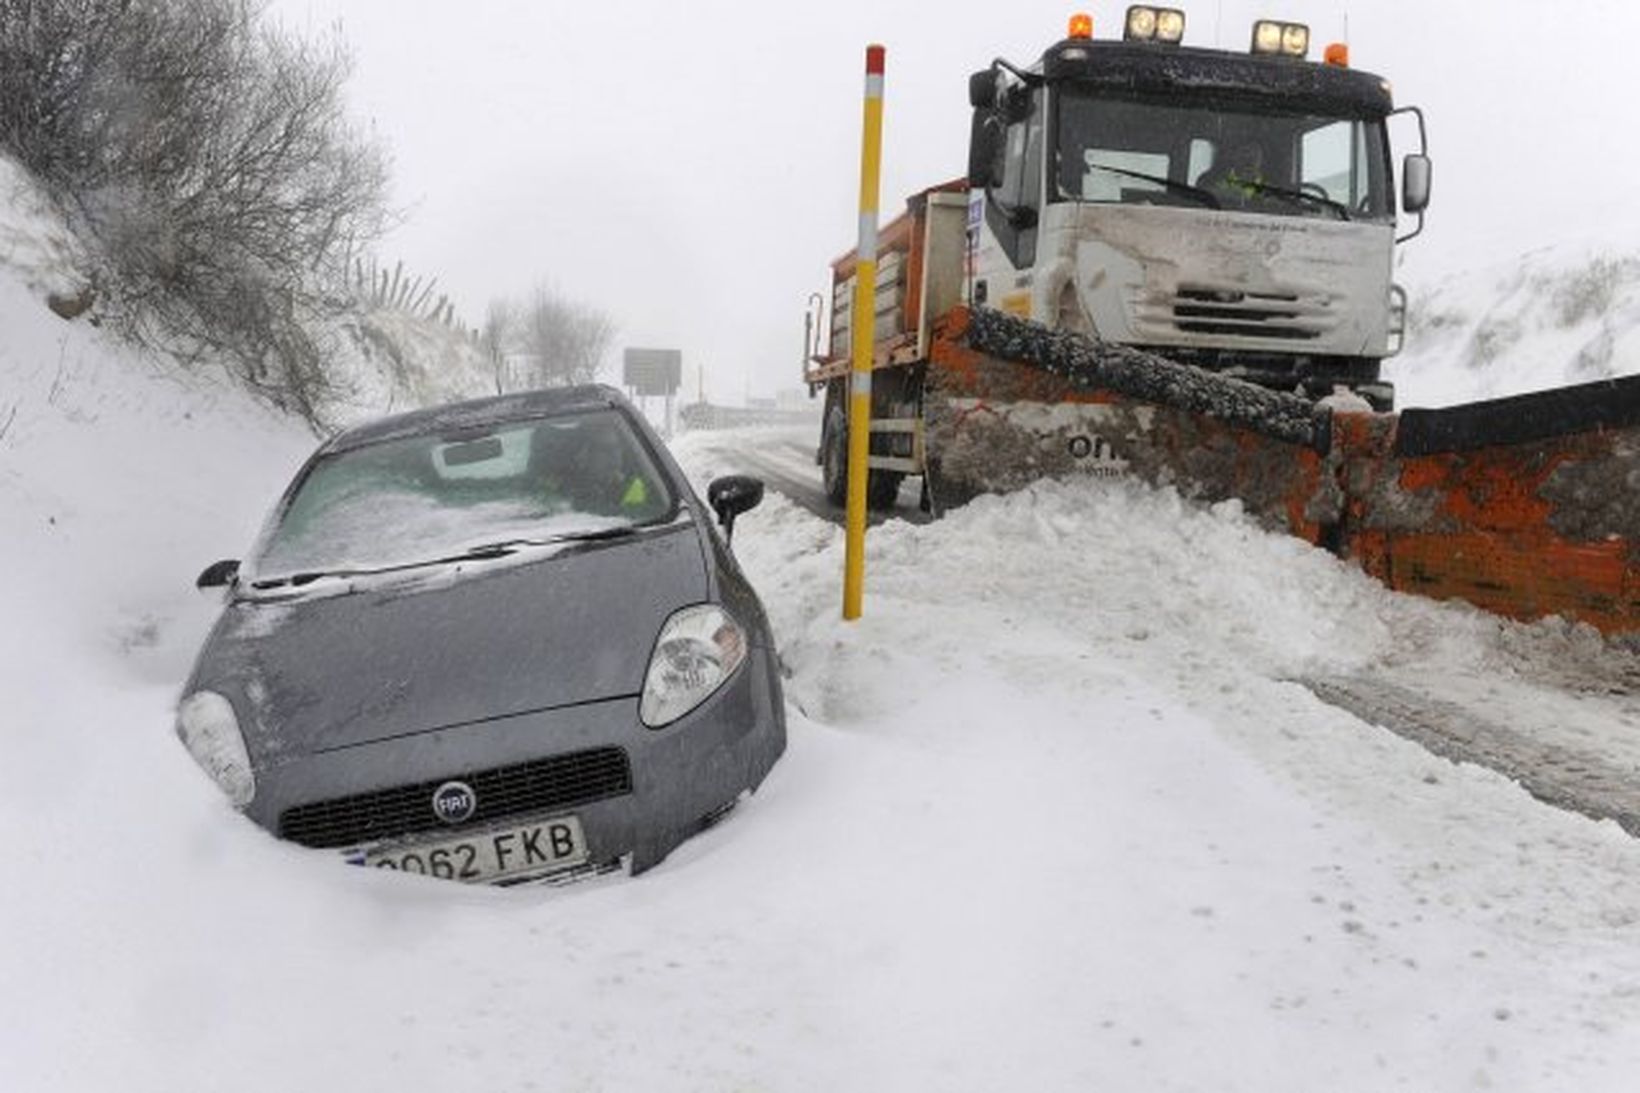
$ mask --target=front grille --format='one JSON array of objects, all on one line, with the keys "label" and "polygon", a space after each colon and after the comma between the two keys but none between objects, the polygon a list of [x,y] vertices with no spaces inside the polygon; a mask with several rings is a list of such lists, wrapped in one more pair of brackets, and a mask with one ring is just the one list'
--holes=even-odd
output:
[{"label": "front grille", "polygon": [[[279,818],[280,837],[314,848],[342,848],[426,831],[453,831],[514,815],[579,805],[631,792],[631,773],[627,752],[617,747],[600,747],[497,768],[454,774],[450,777],[298,806],[285,811]],[[437,818],[431,806],[434,792],[448,780],[461,780],[472,787],[478,805],[473,815],[461,825],[446,825]]]},{"label": "front grille", "polygon": [[1339,321],[1329,297],[1323,293],[1307,293],[1289,289],[1255,291],[1229,286],[1180,285],[1174,294],[1161,290],[1145,290],[1135,300],[1135,315],[1142,330],[1158,335],[1168,327],[1179,332],[1225,338],[1269,339],[1294,342],[1315,341],[1334,329]]}]

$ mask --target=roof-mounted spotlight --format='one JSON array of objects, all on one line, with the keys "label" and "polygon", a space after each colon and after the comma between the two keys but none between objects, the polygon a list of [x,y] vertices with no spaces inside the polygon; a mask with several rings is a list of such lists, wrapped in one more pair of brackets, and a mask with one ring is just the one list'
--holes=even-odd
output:
[{"label": "roof-mounted spotlight", "polygon": [[1303,59],[1308,54],[1310,32],[1307,25],[1268,20],[1260,20],[1254,23],[1251,51],[1256,54],[1279,54]]},{"label": "roof-mounted spotlight", "polygon": [[1176,9],[1161,8],[1145,5],[1133,5],[1128,8],[1124,24],[1124,39],[1130,41],[1154,41],[1166,44],[1177,44],[1182,40],[1185,22],[1184,12]]}]

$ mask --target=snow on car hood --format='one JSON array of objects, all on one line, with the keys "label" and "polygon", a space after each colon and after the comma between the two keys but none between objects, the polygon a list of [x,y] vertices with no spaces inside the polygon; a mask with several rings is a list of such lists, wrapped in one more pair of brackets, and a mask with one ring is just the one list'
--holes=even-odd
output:
[{"label": "snow on car hood", "polygon": [[689,522],[620,539],[575,544],[537,556],[462,563],[461,569],[430,567],[418,577],[353,582],[339,595],[333,590],[277,602],[242,600],[228,605],[201,654],[188,690],[217,689],[234,700],[253,759],[258,764],[504,715],[638,694],[660,626],[672,611],[706,599],[707,582],[697,528]]}]

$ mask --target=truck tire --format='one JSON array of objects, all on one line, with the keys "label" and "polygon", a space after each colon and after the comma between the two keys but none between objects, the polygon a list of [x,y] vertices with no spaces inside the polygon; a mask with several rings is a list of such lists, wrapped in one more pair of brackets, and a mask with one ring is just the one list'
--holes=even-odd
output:
[{"label": "truck tire", "polygon": [[823,436],[821,453],[822,475],[822,488],[828,502],[840,508],[847,504],[847,448],[848,444],[846,421],[843,415],[834,410],[828,417]]},{"label": "truck tire", "polygon": [[[840,508],[846,507],[848,486],[848,432],[846,420],[842,414],[834,412],[828,419],[821,450],[822,478],[822,490],[829,503]],[[891,509],[896,505],[900,486],[905,475],[893,471],[873,470],[868,474],[867,505],[873,509]]]},{"label": "truck tire", "polygon": [[897,502],[899,489],[905,475],[897,472],[880,470],[870,470],[867,490],[868,507],[878,510],[886,510],[894,508]]}]

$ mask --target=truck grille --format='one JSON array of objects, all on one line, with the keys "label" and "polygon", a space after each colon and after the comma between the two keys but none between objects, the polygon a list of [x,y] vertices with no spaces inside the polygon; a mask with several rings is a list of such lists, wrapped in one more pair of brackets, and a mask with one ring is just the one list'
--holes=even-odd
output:
[{"label": "truck grille", "polygon": [[1256,292],[1237,288],[1182,285],[1173,294],[1148,293],[1137,303],[1140,320],[1170,325],[1179,332],[1218,337],[1265,339],[1300,342],[1318,339],[1333,329],[1337,323],[1328,295],[1275,289]]},{"label": "truck grille", "polygon": [[[630,759],[622,748],[602,747],[492,769],[453,775],[473,788],[477,809],[462,827],[531,812],[578,805],[631,792]],[[456,830],[437,819],[431,803],[434,792],[450,777],[298,806],[285,811],[279,818],[280,837],[314,848],[341,848],[427,831]]]}]

